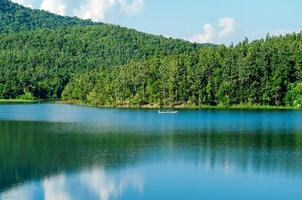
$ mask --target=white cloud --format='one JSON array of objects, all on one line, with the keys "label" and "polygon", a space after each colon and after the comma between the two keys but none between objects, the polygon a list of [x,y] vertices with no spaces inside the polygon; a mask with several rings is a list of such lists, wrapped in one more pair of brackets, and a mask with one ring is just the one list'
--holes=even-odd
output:
[{"label": "white cloud", "polygon": [[[219,43],[231,36],[235,33],[236,24],[236,20],[234,18],[228,17],[224,17],[219,19],[217,26],[212,25],[214,24],[208,23],[203,26],[203,32],[195,35],[190,38],[189,41],[197,43],[210,43],[217,42]],[[218,28],[218,30],[215,29]]]},{"label": "white cloud", "polygon": [[[144,188],[144,181],[142,175],[135,171],[129,170],[113,172],[108,172],[103,168],[95,167],[93,168],[80,171],[76,174],[66,174],[64,173],[50,177],[46,177],[45,179],[40,181],[26,182],[17,186],[13,187],[6,191],[0,193],[0,199],[32,199],[38,195],[43,194],[43,199],[48,200],[61,200],[82,199],[86,199],[81,195],[90,194],[90,197],[94,197],[93,199],[105,200],[120,199],[129,189],[142,195]],[[74,191],[75,184],[77,191]]]},{"label": "white cloud", "polygon": [[25,6],[31,8],[33,8],[33,4],[32,4],[31,0],[12,0],[12,2],[13,2],[24,5]]},{"label": "white cloud", "polygon": [[44,192],[44,199],[47,200],[52,200],[56,199],[65,200],[69,200],[71,199],[67,191],[66,186],[66,178],[64,174],[57,176],[50,179],[48,179],[44,180],[43,186]]},{"label": "white cloud", "polygon": [[43,0],[40,7],[41,9],[55,13],[60,15],[64,15],[66,14],[65,10],[66,12],[66,4],[67,4],[66,0]]},{"label": "white cloud", "polygon": [[121,10],[122,14],[125,15],[130,16],[138,14],[143,8],[144,2],[143,0],[134,0],[130,3],[126,0],[89,0],[82,2],[79,7],[74,9],[73,14],[74,15],[84,19],[91,19],[95,21],[99,21],[104,19],[108,11],[113,8],[116,7],[120,10]]},{"label": "white cloud", "polygon": [[[75,1],[69,0],[41,0],[40,9],[48,11],[59,15],[63,15],[76,16],[83,19],[90,19],[94,21],[100,21],[104,19],[106,15],[111,9],[116,8],[120,11],[122,15],[131,16],[136,15],[140,13],[144,6],[144,0],[130,0],[132,1],[126,0],[79,0]],[[28,7],[33,8],[35,0],[12,0],[13,2],[21,4]]]},{"label": "white cloud", "polygon": [[[104,19],[106,15],[111,9],[116,8],[120,11],[120,14],[127,16],[131,16],[136,15],[140,13],[144,6],[144,0],[130,0],[132,1],[126,0],[40,0],[41,3],[39,8],[53,13],[61,15],[76,16],[80,18],[86,19],[90,19],[94,21],[100,21]],[[34,0],[12,0],[15,2],[31,8],[38,1]]]},{"label": "white cloud", "polygon": [[116,0],[87,0],[89,1],[82,2],[79,7],[79,8],[74,9],[73,14],[74,15],[79,17],[83,19],[91,19],[95,21],[99,21],[103,19],[104,19],[106,12],[116,4]]},{"label": "white cloud", "polygon": [[203,32],[199,34],[193,36],[190,40],[191,42],[200,43],[205,43],[212,42],[215,37],[215,30],[212,24],[208,23],[203,26]]},{"label": "white cloud", "polygon": [[218,33],[218,37],[223,38],[227,37],[231,35],[235,32],[235,28],[236,22],[234,18],[229,17],[225,17],[220,19],[219,20],[219,27],[220,27],[223,29]]},{"label": "white cloud", "polygon": [[115,180],[115,178],[108,176],[108,175],[105,170],[97,168],[95,168],[82,174],[80,180],[81,178],[81,183],[85,185],[98,196],[100,200],[103,200],[118,199],[121,197],[125,190],[128,186],[133,186],[137,191],[142,192],[143,190],[143,181],[140,175],[134,174],[129,174],[127,173],[122,176],[120,180]]},{"label": "white cloud", "polygon": [[143,9],[144,5],[144,1],[142,0],[133,0],[133,2],[129,4],[127,0],[119,0],[119,3],[121,7],[122,12],[126,15],[135,15],[137,14]]}]

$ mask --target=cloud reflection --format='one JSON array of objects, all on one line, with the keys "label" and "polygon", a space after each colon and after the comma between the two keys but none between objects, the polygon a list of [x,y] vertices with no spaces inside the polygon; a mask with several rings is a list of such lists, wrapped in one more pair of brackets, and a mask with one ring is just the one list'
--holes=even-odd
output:
[{"label": "cloud reflection", "polygon": [[44,199],[47,200],[52,200],[56,199],[65,200],[69,200],[71,199],[66,189],[67,183],[68,185],[68,180],[66,180],[66,176],[63,174],[60,175],[49,179],[45,179],[43,183],[44,195]]},{"label": "cloud reflection", "polygon": [[127,187],[129,186],[133,187],[137,191],[141,193],[142,193],[143,189],[143,179],[137,174],[135,174],[125,173],[122,177],[118,178],[113,178],[109,176],[108,175],[104,169],[93,168],[92,170],[86,172],[81,174],[80,177],[81,183],[89,188],[96,194],[97,194],[100,200],[108,200],[121,197]]},{"label": "cloud reflection", "polygon": [[[52,200],[56,199],[61,200],[81,199],[85,198],[89,199],[110,200],[119,198],[129,189],[141,194],[143,191],[144,184],[142,176],[139,174],[126,171],[115,174],[108,172],[102,168],[95,167],[91,169],[82,171],[82,172],[74,174],[67,174],[63,173],[59,175],[48,178],[46,178],[40,182],[36,181],[24,184],[10,189],[0,195],[0,200],[9,199],[37,199],[34,197],[43,197],[38,199]],[[74,192],[76,187],[77,192]]]}]

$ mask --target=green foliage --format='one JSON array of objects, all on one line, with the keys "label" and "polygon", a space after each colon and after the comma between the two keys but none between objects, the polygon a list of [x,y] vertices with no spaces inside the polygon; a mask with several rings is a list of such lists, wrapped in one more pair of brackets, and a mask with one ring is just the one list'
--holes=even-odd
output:
[{"label": "green foliage", "polygon": [[230,95],[231,89],[232,91],[231,84],[229,83],[224,81],[220,86],[217,92],[217,97],[219,106],[220,105],[229,106],[230,104]]},{"label": "green foliage", "polygon": [[118,26],[95,23],[74,18],[59,16],[42,11],[36,10],[32,10],[10,2],[5,0],[0,2],[0,84],[5,88],[0,91],[3,98],[15,98],[23,93],[23,91],[28,91],[38,98],[43,99],[54,99],[61,98],[63,89],[69,81],[70,77],[79,74],[101,67],[112,67],[118,65],[125,64],[131,60],[147,59],[156,56],[162,56],[184,52],[189,52],[196,51],[202,46],[179,40],[169,39],[148,34],[141,33],[131,29],[122,28]]},{"label": "green foliage", "polygon": [[[134,61],[112,68],[106,69],[102,68],[98,70],[99,75],[90,91],[82,90],[84,94],[91,94],[93,101],[91,99],[81,99],[81,101],[97,105],[143,105],[147,104],[168,106],[183,105],[202,106],[202,105],[225,106],[239,105],[300,106],[300,84],[293,84],[301,80],[299,68],[300,60],[297,55],[302,45],[302,34],[292,34],[282,37],[269,37],[265,40],[261,40],[250,43],[247,40],[234,46],[228,48],[224,46],[204,48],[200,49],[199,53],[193,52],[167,56],[158,56],[150,59],[139,61]],[[75,91],[82,86],[80,79],[87,80],[87,75],[81,75],[72,79],[67,87],[70,92]]]},{"label": "green foliage", "polygon": [[52,98],[60,98],[63,89],[73,74],[81,74],[101,66],[108,67],[125,64],[131,60],[138,60],[144,58],[148,59],[154,56],[163,56],[177,53],[178,51],[185,52],[197,51],[199,47],[183,41],[164,38],[136,32],[136,31],[109,25],[96,25],[87,27],[75,27],[53,30],[39,30],[32,32],[27,32],[4,34],[0,35],[0,83],[4,84],[8,91],[4,94],[6,98],[14,98],[19,95],[25,90],[29,91],[39,98],[45,99]]},{"label": "green foliage", "polygon": [[99,105],[121,106],[132,105],[139,106],[148,104],[165,106],[186,105],[198,106],[209,105],[214,106],[251,105],[279,106],[288,105],[301,107],[301,96],[300,84],[302,80],[302,33],[276,37],[267,36],[266,40],[257,40],[250,43],[247,39],[235,46],[196,45],[185,41],[166,38],[143,33],[130,29],[67,17],[62,17],[42,11],[28,9],[6,0],[1,0],[0,8],[0,97],[5,99],[16,98],[61,99]]},{"label": "green foliage", "polygon": [[301,108],[302,108],[302,82],[300,82],[296,83],[290,84],[288,90],[286,94],[285,101],[287,105],[296,107]]},{"label": "green foliage", "polygon": [[76,25],[92,25],[93,22],[86,20],[81,20],[77,18],[73,17],[66,17],[60,16],[44,11],[39,11],[30,9],[14,3],[8,0],[0,0],[0,33],[8,33],[12,32],[21,31],[34,30],[42,28],[50,28],[52,29],[60,27],[66,27]]},{"label": "green foliage", "polygon": [[17,96],[17,99],[20,100],[35,100],[37,99],[33,96],[34,95],[29,92],[25,92],[23,95]]}]

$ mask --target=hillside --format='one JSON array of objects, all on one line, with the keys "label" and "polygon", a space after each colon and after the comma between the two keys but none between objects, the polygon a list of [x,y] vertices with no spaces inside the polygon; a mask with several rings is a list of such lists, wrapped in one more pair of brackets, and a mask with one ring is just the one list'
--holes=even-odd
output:
[{"label": "hillside", "polygon": [[190,54],[158,57],[144,61],[138,61],[125,64],[115,68],[102,68],[97,71],[93,71],[74,77],[67,86],[63,93],[64,100],[91,104],[101,106],[140,106],[144,105],[179,106],[199,107],[205,105],[219,106],[246,105],[254,105],[289,106],[302,107],[302,33],[276,37],[268,37],[264,40],[257,40],[250,43],[246,40],[235,46],[228,47],[222,46],[214,48],[201,48],[198,54]]},{"label": "hillside", "polygon": [[0,53],[0,98],[39,99],[63,99],[67,101],[91,104],[101,106],[140,106],[147,105],[178,106],[182,105],[193,106],[211,105],[215,106],[246,105],[256,105],[289,106],[302,107],[302,33],[295,33],[277,37],[268,35],[265,39],[250,42],[246,40],[234,46],[227,47],[223,45],[219,46],[194,44],[181,40],[172,39],[139,32],[135,30],[107,24],[95,23],[74,18],[57,16],[43,11],[28,9],[5,0],[1,2],[0,12],[1,16]]},{"label": "hillside", "polygon": [[[113,67],[119,64],[125,64],[131,60],[147,59],[154,56],[162,56],[181,53],[189,53],[196,52],[202,45],[193,44],[180,40],[168,39],[160,36],[156,36],[139,32],[134,30],[106,24],[96,24],[74,18],[56,16],[43,11],[33,10],[5,1],[1,3],[2,29],[2,32],[10,31],[10,33],[4,33],[0,34],[0,97],[5,98],[15,98],[26,93],[30,93],[37,98],[49,99],[50,98],[60,98],[63,89],[71,76],[76,73],[82,73],[88,70],[103,67]],[[26,17],[18,17],[21,15],[15,13],[23,13]]]},{"label": "hillside", "polygon": [[83,20],[73,17],[64,17],[49,13],[49,12],[37,10],[33,10],[29,8],[26,8],[22,6],[12,2],[8,0],[0,0],[0,33],[5,33],[10,32],[30,30],[35,30],[41,28],[49,28],[54,29],[54,28],[71,26],[76,25],[90,25],[95,24],[88,20]]}]

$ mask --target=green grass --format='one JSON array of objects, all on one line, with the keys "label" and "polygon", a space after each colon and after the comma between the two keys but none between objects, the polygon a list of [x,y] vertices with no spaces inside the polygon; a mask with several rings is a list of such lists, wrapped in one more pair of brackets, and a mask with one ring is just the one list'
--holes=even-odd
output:
[{"label": "green grass", "polygon": [[278,106],[260,105],[252,105],[238,104],[240,105],[235,105],[227,106],[223,105],[213,106],[206,105],[198,106],[184,105],[178,106],[175,108],[186,109],[207,109],[226,110],[298,110],[302,108],[287,106]]},{"label": "green grass", "polygon": [[[187,105],[183,104],[185,105],[171,106],[164,106],[161,108],[168,109],[178,109],[199,110],[204,110],[208,109],[219,110],[302,110],[301,108],[289,106],[277,106],[261,105],[257,105],[243,104],[227,106],[223,105],[214,106],[206,105],[197,106],[193,105]],[[118,106],[110,105],[105,105],[101,106],[89,104],[78,101],[58,101],[55,103],[68,104],[79,105],[92,107],[109,108],[118,108],[139,109],[160,109],[160,106],[156,105],[141,105],[143,106],[133,105]]]},{"label": "green grass", "polygon": [[286,106],[277,106],[261,105],[236,105],[228,107],[231,109],[241,109],[258,110],[296,110],[300,109],[298,107]]},{"label": "green grass", "polygon": [[0,99],[0,104],[25,104],[38,103],[43,101],[41,100],[30,100],[14,99]]},{"label": "green grass", "polygon": [[[204,105],[200,106],[188,105],[181,105],[173,107],[169,107],[169,106],[163,108],[172,109],[192,109],[200,110],[204,109],[223,110],[298,110],[302,108],[300,108],[287,106],[280,106],[258,105],[250,105],[240,104],[238,105],[226,106],[222,105],[214,106]],[[125,106],[97,106],[83,103],[76,101],[55,101],[33,100],[11,99],[0,99],[0,104],[30,104],[44,102],[49,102],[63,104],[67,104],[82,105],[94,107],[102,107],[121,108],[125,108],[138,109],[142,108],[147,109],[158,109],[161,107],[157,106],[152,106],[148,105],[140,106],[134,106],[129,105]]]}]

